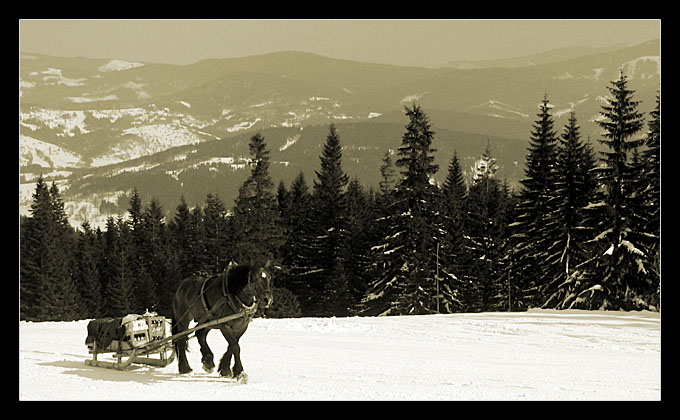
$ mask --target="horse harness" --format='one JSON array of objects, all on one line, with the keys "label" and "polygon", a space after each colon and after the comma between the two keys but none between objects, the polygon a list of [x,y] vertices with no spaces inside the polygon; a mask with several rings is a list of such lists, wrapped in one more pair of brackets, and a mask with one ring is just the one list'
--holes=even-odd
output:
[{"label": "horse harness", "polygon": [[202,306],[207,315],[206,322],[217,317],[216,316],[217,310],[223,306],[226,302],[235,313],[240,313],[249,323],[257,310],[257,302],[254,302],[251,306],[247,306],[236,296],[232,296],[228,291],[228,278],[229,270],[226,270],[221,276],[221,282],[222,294],[225,299],[219,299],[217,303],[211,308],[209,306],[205,297],[205,288],[208,281],[218,276],[214,276],[208,277],[202,282],[200,296]]}]

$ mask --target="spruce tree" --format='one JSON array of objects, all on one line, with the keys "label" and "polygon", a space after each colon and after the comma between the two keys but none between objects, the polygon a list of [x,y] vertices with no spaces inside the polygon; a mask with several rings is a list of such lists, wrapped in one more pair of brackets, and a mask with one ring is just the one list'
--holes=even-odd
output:
[{"label": "spruce tree", "polygon": [[320,158],[320,169],[315,171],[316,177],[314,181],[312,198],[313,214],[313,247],[317,252],[310,255],[312,268],[315,272],[314,276],[310,278],[312,289],[317,296],[316,313],[324,315],[346,315],[349,301],[347,279],[344,270],[344,257],[343,252],[346,216],[345,190],[348,180],[348,176],[342,168],[342,149],[335,125],[331,124]]},{"label": "spruce tree", "polygon": [[32,203],[29,210],[31,214],[21,225],[20,288],[21,297],[20,314],[21,319],[46,320],[72,320],[78,317],[78,294],[73,277],[74,263],[72,251],[74,247],[74,233],[68,222],[59,190],[55,183],[48,189],[41,175],[37,181]]},{"label": "spruce tree", "polygon": [[143,213],[143,228],[144,236],[142,254],[148,281],[142,290],[138,290],[138,298],[140,302],[139,310],[143,312],[147,310],[154,311],[164,315],[171,314],[171,301],[174,290],[172,283],[168,283],[168,264],[169,260],[168,237],[163,208],[156,198],[152,198]]},{"label": "spruce tree", "polygon": [[463,294],[466,311],[475,312],[506,308],[504,295],[499,293],[508,286],[500,262],[505,254],[507,229],[509,200],[507,186],[499,181],[496,176],[498,168],[488,143],[468,192],[465,208],[466,256],[469,264],[465,273],[465,284],[467,288]]},{"label": "spruce tree", "polygon": [[282,253],[282,261],[285,271],[277,284],[289,290],[298,298],[302,314],[311,314],[314,310],[314,296],[312,286],[314,282],[314,273],[312,257],[316,253],[313,246],[314,240],[314,230],[312,226],[312,198],[302,170],[296,177],[291,184],[289,195],[290,203],[286,218],[284,222],[288,227],[289,231]]},{"label": "spruce tree", "polygon": [[135,186],[130,194],[128,211],[129,215],[128,219],[124,221],[128,225],[124,232],[129,232],[130,238],[128,260],[126,264],[130,271],[133,278],[133,301],[131,304],[131,310],[136,313],[142,313],[145,309],[149,308],[151,301],[155,300],[155,290],[149,269],[149,253],[147,249],[143,203],[137,188]]},{"label": "spruce tree", "polygon": [[454,298],[448,312],[460,312],[466,309],[466,291],[465,270],[470,263],[465,252],[465,203],[467,199],[467,187],[465,183],[460,163],[455,150],[449,165],[447,176],[442,186],[441,197],[441,213],[443,220],[443,231],[439,254],[440,266],[440,277],[444,279],[445,285],[451,289],[451,293]]},{"label": "spruce tree", "polygon": [[599,227],[601,232],[596,238],[599,250],[606,249],[600,258],[601,263],[597,272],[602,276],[601,305],[606,309],[654,309],[658,307],[658,298],[656,294],[659,278],[652,273],[653,261],[649,247],[649,242],[642,225],[634,223],[638,215],[634,211],[641,209],[633,203],[639,190],[636,186],[636,178],[644,175],[635,170],[630,158],[635,150],[644,143],[644,138],[636,138],[636,134],[643,128],[644,117],[637,109],[640,101],[633,100],[634,91],[628,88],[628,79],[621,71],[619,79],[611,83],[608,89],[612,96],[607,104],[603,104],[601,113],[604,118],[597,123],[605,131],[600,142],[606,145],[609,150],[603,153],[604,168],[600,170],[600,180],[605,186],[605,200],[608,218],[603,219]]},{"label": "spruce tree", "polygon": [[192,247],[195,243],[195,239],[192,231],[191,212],[186,202],[183,193],[180,197],[180,203],[176,206],[174,218],[169,221],[168,228],[173,251],[178,262],[177,271],[175,274],[175,281],[186,278],[199,269],[192,255]]},{"label": "spruce tree", "polygon": [[279,213],[277,200],[273,190],[273,183],[269,174],[269,152],[263,137],[259,133],[250,138],[249,150],[252,157],[251,164],[252,169],[251,174],[241,187],[233,211],[234,215],[233,219],[235,248],[235,260],[239,263],[264,263],[268,260],[278,264],[280,249],[285,239]]},{"label": "spruce tree", "polygon": [[560,140],[557,165],[558,179],[556,185],[556,209],[554,216],[558,229],[548,250],[545,262],[548,283],[542,293],[546,301],[543,307],[556,307],[563,296],[570,277],[574,269],[589,258],[588,240],[594,235],[589,209],[596,194],[597,182],[593,172],[597,165],[591,144],[582,142],[575,114],[573,110]]},{"label": "spruce tree", "polygon": [[20,235],[20,320],[43,320],[42,301],[42,291],[49,282],[52,262],[52,248],[53,228],[50,216],[49,191],[43,177],[39,176],[37,180],[32,203],[29,209],[30,216],[22,220]]},{"label": "spruce tree", "polygon": [[379,189],[381,196],[387,196],[391,192],[395,185],[395,172],[392,161],[391,156],[391,152],[388,150],[383,157],[382,164],[380,168],[381,180],[379,184]]},{"label": "spruce tree", "polygon": [[603,138],[598,140],[609,150],[602,152],[601,165],[598,169],[598,180],[603,186],[602,202],[594,203],[594,207],[601,210],[595,237],[591,240],[593,258],[585,262],[572,277],[569,286],[569,292],[563,303],[563,307],[586,309],[636,310],[645,309],[658,309],[658,276],[653,273],[653,258],[650,251],[647,232],[642,231],[636,221],[640,207],[637,203],[639,191],[637,177],[644,176],[634,166],[635,151],[643,144],[644,138],[636,137],[644,123],[642,114],[638,110],[639,101],[633,100],[634,91],[628,88],[628,81],[622,70],[619,78],[607,87],[611,95],[602,106],[601,119],[596,122],[603,130]]},{"label": "spruce tree", "polygon": [[[437,308],[436,283],[436,253],[437,245],[441,240],[441,218],[438,210],[437,187],[431,177],[438,171],[438,165],[433,163],[435,150],[432,146],[434,133],[430,127],[429,119],[418,104],[414,104],[412,108],[405,108],[409,122],[406,126],[396,164],[400,169],[401,177],[395,189],[386,218],[388,229],[381,243],[372,248],[379,254],[379,264],[383,272],[381,276],[371,284],[364,302],[364,314],[414,314],[435,313]],[[445,307],[452,297],[448,295],[442,297],[441,307]]]},{"label": "spruce tree", "polygon": [[360,302],[366,290],[371,261],[370,254],[371,243],[367,229],[372,216],[368,198],[361,183],[357,177],[349,182],[346,194],[346,203],[345,244],[344,268],[347,281],[349,304],[354,310]]},{"label": "spruce tree", "polygon": [[191,263],[188,270],[191,275],[199,271],[208,272],[210,267],[211,259],[208,252],[207,241],[207,237],[203,210],[200,205],[196,205],[189,213],[189,227],[188,229],[191,240],[189,244],[190,256]]},{"label": "spruce tree", "polygon": [[544,264],[547,252],[559,227],[553,213],[556,209],[557,161],[557,136],[554,130],[554,121],[550,111],[551,106],[546,95],[539,108],[538,118],[533,126],[525,166],[525,178],[521,180],[522,188],[519,195],[515,221],[512,225],[512,246],[510,259],[514,262],[508,268],[510,278],[520,285],[523,295],[518,303],[519,307],[540,306],[543,302],[542,290],[549,281]]},{"label": "spruce tree", "polygon": [[[202,234],[205,254],[202,270],[211,273],[220,273],[225,269],[233,257],[233,246],[232,242],[234,239],[227,213],[224,203],[219,196],[208,193],[203,213]],[[196,226],[200,229],[200,225]]]},{"label": "spruce tree", "polygon": [[134,312],[134,278],[131,268],[132,246],[132,237],[129,226],[121,217],[116,220],[109,216],[106,223],[106,229],[103,235],[103,249],[102,256],[103,260],[100,272],[104,288],[103,298],[104,316],[109,317],[120,317]]},{"label": "spruce tree", "polygon": [[661,144],[660,123],[660,95],[657,93],[655,109],[650,112],[650,120],[648,124],[648,129],[645,140],[645,149],[642,153],[644,177],[646,182],[646,186],[640,193],[644,198],[646,205],[644,212],[646,216],[645,225],[643,228],[650,236],[650,241],[649,250],[654,260],[653,270],[658,277],[660,274],[660,238],[661,230],[660,209],[661,193],[660,188],[661,176],[660,172],[661,168],[661,161],[660,148]]},{"label": "spruce tree", "polygon": [[76,264],[74,274],[74,280],[80,296],[79,307],[80,316],[84,318],[96,318],[103,315],[101,282],[99,270],[100,252],[99,242],[95,232],[88,221],[84,221],[81,225],[81,231],[78,232],[78,237],[74,253]]}]

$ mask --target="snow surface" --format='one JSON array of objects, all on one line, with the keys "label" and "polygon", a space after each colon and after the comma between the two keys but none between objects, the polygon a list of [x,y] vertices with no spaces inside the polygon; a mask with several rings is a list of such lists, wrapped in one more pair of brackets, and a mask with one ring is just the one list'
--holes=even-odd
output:
[{"label": "snow surface", "polygon": [[[254,319],[241,341],[241,358],[248,377],[247,384],[202,372],[198,342],[191,338],[188,357],[194,373],[179,376],[176,361],[164,368],[134,365],[126,372],[87,366],[83,362],[90,357],[85,344],[87,321],[63,322],[19,322],[19,400],[429,400],[661,400],[661,380],[660,314],[650,312],[608,312],[534,310],[523,313],[489,313],[417,316],[330,318]],[[217,330],[208,334],[208,341],[218,361],[226,349],[226,342]]]}]

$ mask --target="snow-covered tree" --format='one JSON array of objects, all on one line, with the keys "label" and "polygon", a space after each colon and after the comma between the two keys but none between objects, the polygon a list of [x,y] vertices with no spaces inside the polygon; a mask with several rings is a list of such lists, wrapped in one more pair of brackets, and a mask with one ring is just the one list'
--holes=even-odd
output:
[{"label": "snow-covered tree", "polygon": [[568,291],[559,306],[565,308],[627,310],[658,309],[658,286],[659,278],[654,271],[653,259],[650,253],[650,236],[642,230],[636,221],[639,217],[638,195],[640,191],[637,179],[641,175],[634,158],[644,139],[637,136],[643,125],[643,116],[638,110],[639,101],[633,100],[634,91],[628,88],[628,78],[621,72],[619,79],[612,82],[608,89],[611,95],[602,107],[601,118],[598,123],[603,130],[603,138],[598,140],[609,148],[602,153],[601,165],[598,169],[598,178],[603,187],[601,201],[593,205],[601,211],[595,236],[591,242],[594,257],[575,268],[564,286]]},{"label": "snow-covered tree", "polygon": [[554,130],[554,121],[550,111],[551,107],[546,95],[539,107],[538,118],[533,126],[525,166],[525,178],[521,180],[522,187],[519,195],[515,219],[511,226],[512,234],[512,246],[510,259],[512,263],[508,267],[513,282],[520,285],[523,295],[518,307],[539,306],[543,298],[541,291],[547,281],[545,270],[546,253],[551,246],[556,232],[559,228],[554,213],[557,204],[555,191],[557,183],[557,135]]},{"label": "snow-covered tree", "polygon": [[463,295],[466,305],[466,310],[474,312],[507,308],[506,301],[507,294],[502,291],[506,286],[503,269],[500,263],[506,253],[508,214],[511,203],[507,184],[502,183],[496,178],[497,164],[488,143],[481,160],[485,163],[485,170],[480,172],[470,187],[466,203],[465,237],[466,257],[465,288]]},{"label": "snow-covered tree", "polygon": [[[399,158],[395,164],[401,169],[401,178],[392,194],[386,218],[387,229],[381,242],[372,248],[380,255],[381,276],[373,282],[364,301],[365,313],[386,314],[420,314],[436,312],[437,303],[436,262],[436,253],[437,245],[441,240],[441,216],[439,210],[438,189],[432,178],[439,166],[433,163],[434,159],[432,144],[434,133],[430,127],[429,119],[420,106],[414,103],[412,108],[406,107],[406,114],[409,119],[398,154]],[[450,291],[440,289],[441,295],[440,308],[444,308],[452,299]]]},{"label": "snow-covered tree", "polygon": [[575,267],[587,260],[589,256],[587,241],[592,238],[594,224],[590,215],[589,209],[597,188],[597,182],[593,171],[596,166],[595,156],[591,145],[581,140],[575,113],[572,111],[567,124],[561,137],[557,163],[558,175],[556,186],[556,210],[553,214],[557,223],[558,228],[546,255],[545,265],[548,282],[542,292],[545,299],[544,307],[553,307],[564,294],[564,283]]},{"label": "snow-covered tree", "polygon": [[250,138],[249,149],[252,157],[251,164],[252,169],[249,178],[242,184],[234,207],[233,228],[235,247],[234,260],[241,264],[258,262],[263,264],[267,260],[278,263],[280,249],[285,239],[281,223],[277,200],[274,191],[274,185],[269,173],[270,157],[263,135],[258,133]]},{"label": "snow-covered tree", "polygon": [[319,293],[317,297],[317,310],[322,314],[346,315],[349,302],[349,292],[346,276],[344,272],[344,252],[346,213],[345,190],[349,179],[342,167],[342,149],[339,136],[333,123],[331,125],[320,158],[320,169],[316,172],[316,177],[314,181],[312,201],[313,210],[314,247],[317,253],[310,255],[313,268],[316,272],[313,288]]}]

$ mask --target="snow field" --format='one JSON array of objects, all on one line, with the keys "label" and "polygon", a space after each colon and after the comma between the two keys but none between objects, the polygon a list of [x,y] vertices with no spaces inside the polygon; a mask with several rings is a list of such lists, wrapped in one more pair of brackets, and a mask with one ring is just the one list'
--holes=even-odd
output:
[{"label": "snow field", "polygon": [[[395,400],[661,400],[661,370],[660,315],[652,312],[604,312],[535,310],[523,313],[495,313],[384,317],[254,319],[241,341],[241,357],[248,379],[246,385],[202,371],[198,341],[191,339],[188,357],[194,373],[178,376],[176,361],[164,368],[135,365],[126,372],[86,366],[83,361],[89,357],[85,343],[87,321],[30,323],[19,322],[19,400]],[[226,349],[226,342],[218,331],[211,331],[207,337],[217,362]]]}]

